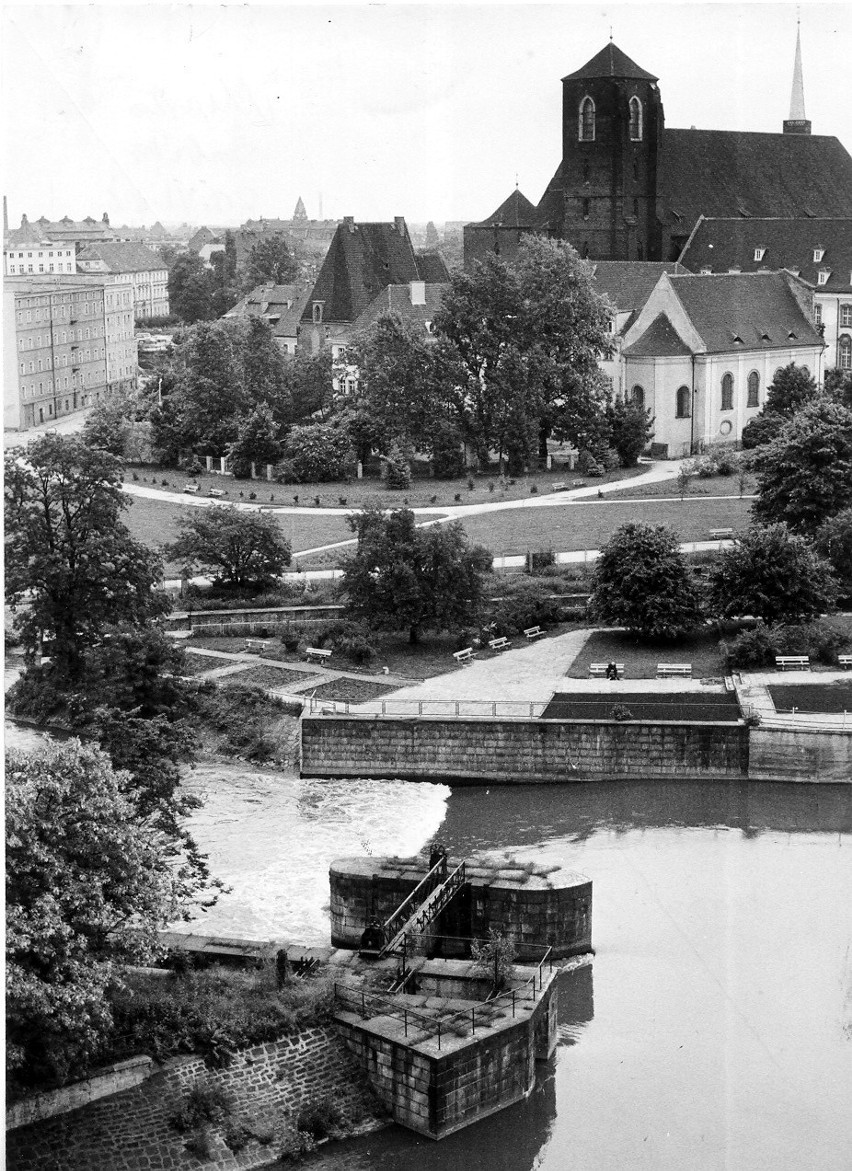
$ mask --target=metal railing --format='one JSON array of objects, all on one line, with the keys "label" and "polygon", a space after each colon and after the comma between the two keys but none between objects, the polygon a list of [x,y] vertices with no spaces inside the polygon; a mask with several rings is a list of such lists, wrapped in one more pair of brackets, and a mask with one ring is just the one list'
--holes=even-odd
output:
[{"label": "metal railing", "polygon": [[445,881],[447,873],[447,857],[444,853],[436,863],[384,923],[382,927],[385,945],[396,936],[399,930],[415,912],[416,908],[426,901],[433,891]]},{"label": "metal railing", "polygon": [[[308,703],[308,714],[344,714],[358,716],[384,716],[462,718],[516,718],[521,719],[540,718],[551,702],[551,698],[539,701],[501,700],[408,700],[392,698],[359,702],[312,699]],[[580,713],[560,718],[579,720],[588,719],[610,721],[608,715],[584,716],[583,711],[590,708],[621,706],[629,708],[635,719],[647,719],[656,722],[683,722],[683,718],[676,715],[660,715],[662,701],[642,703],[634,701],[629,692],[615,692],[603,694],[597,700],[567,701],[556,705]],[[730,716],[735,707],[732,703],[716,704],[701,698],[700,707],[720,712],[719,719],[724,722],[735,722],[722,716],[722,712]],[[681,699],[670,705],[673,709],[680,706],[687,709],[700,705],[687,703]],[[654,715],[644,715],[650,708]]]},{"label": "metal railing", "polygon": [[[441,883],[433,888],[417,909],[413,909],[408,919],[400,925],[393,937],[386,936],[387,941],[381,954],[392,952],[402,943],[403,947],[403,966],[405,966],[405,957],[409,951],[408,936],[413,935],[418,936],[431,921],[436,918],[466,883],[466,865],[463,860]],[[400,908],[391,919],[397,919]],[[446,876],[446,857],[444,863],[444,872]]]}]

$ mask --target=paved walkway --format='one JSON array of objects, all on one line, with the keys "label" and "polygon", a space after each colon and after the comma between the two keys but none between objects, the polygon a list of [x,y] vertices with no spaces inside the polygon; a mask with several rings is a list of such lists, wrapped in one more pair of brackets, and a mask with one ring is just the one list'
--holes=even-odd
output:
[{"label": "paved walkway", "polygon": [[847,730],[852,731],[852,709],[847,713],[829,713],[777,712],[768,687],[789,684],[810,686],[852,681],[849,671],[816,669],[811,671],[770,672],[753,672],[734,675],[734,682],[743,709],[752,711],[759,716],[763,726],[775,728],[787,728]]}]

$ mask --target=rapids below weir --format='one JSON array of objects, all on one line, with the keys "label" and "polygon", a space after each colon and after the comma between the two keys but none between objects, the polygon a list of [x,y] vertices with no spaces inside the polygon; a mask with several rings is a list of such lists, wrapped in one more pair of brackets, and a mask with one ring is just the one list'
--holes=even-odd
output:
[{"label": "rapids below weir", "polygon": [[[301,780],[295,776],[226,763],[201,765],[188,776],[188,786],[207,798],[192,827],[216,874],[233,889],[187,930],[328,944],[328,864],[346,854],[414,854],[438,837],[454,857],[489,855],[576,869],[593,879],[593,963],[561,977],[559,1044],[553,1060],[539,1066],[536,1088],[527,1100],[436,1144],[395,1126],[368,1136],[323,1147],[302,1164],[313,1171],[788,1171],[850,1171],[852,1155],[852,786],[674,783],[611,783],[461,788],[396,781]],[[30,731],[17,729],[10,739],[34,740]]]}]

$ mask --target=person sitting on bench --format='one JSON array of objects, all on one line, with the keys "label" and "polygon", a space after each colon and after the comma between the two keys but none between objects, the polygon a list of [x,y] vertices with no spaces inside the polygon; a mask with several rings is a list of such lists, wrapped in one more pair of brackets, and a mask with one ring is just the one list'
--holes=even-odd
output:
[{"label": "person sitting on bench", "polygon": [[606,670],[606,678],[609,680],[618,680],[618,669],[615,662],[610,661],[607,665]]}]

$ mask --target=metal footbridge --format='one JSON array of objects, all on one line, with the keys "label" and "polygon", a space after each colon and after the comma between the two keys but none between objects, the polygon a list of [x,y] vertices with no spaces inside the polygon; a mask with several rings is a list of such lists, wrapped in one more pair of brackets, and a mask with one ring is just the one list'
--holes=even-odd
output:
[{"label": "metal footbridge", "polygon": [[430,870],[382,926],[382,944],[379,954],[381,959],[394,954],[404,957],[410,952],[409,937],[422,934],[466,884],[466,864],[463,860],[451,872],[448,867],[446,853],[442,853]]}]

